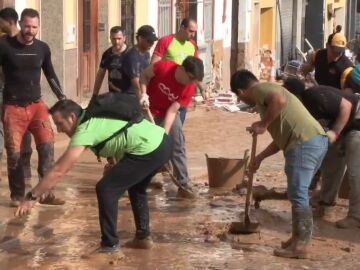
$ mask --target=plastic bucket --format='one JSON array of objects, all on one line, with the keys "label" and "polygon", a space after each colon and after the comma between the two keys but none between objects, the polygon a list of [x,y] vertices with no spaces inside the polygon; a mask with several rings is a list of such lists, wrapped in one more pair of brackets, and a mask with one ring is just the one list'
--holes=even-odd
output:
[{"label": "plastic bucket", "polygon": [[241,183],[244,177],[247,165],[248,157],[244,157],[243,159],[235,158],[214,157],[210,157],[205,153],[206,158],[208,173],[209,187],[216,188],[222,187],[223,188],[233,188],[237,185]]}]

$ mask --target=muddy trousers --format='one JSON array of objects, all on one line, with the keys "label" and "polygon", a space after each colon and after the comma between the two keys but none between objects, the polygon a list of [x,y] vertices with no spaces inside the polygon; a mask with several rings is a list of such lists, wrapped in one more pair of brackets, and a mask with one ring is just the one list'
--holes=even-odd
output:
[{"label": "muddy trousers", "polygon": [[[25,194],[25,179],[24,163],[27,163],[23,159],[24,156],[19,153],[8,153],[7,159],[8,167],[8,175],[11,180],[9,182],[10,192],[11,192],[10,196],[12,199],[19,200],[23,198]],[[37,146],[38,158],[39,159],[38,164],[38,172],[40,181],[43,176],[44,176],[46,171],[51,167],[53,163],[54,149],[54,145],[51,143],[47,144],[42,144]]]},{"label": "muddy trousers", "polygon": [[[346,134],[347,135],[338,142],[330,147],[328,152],[325,157],[321,168],[322,174],[322,184],[320,194],[320,203],[324,205],[334,205],[336,201],[346,169],[347,169],[350,188],[349,207],[348,216],[351,216],[360,219],[360,131],[354,130]],[[339,149],[344,146],[345,153],[339,152]]]},{"label": "muddy trousers", "polygon": [[125,154],[123,158],[103,176],[96,186],[96,192],[98,201],[99,213],[99,219],[101,231],[101,246],[113,246],[118,244],[117,224],[118,208],[118,201],[127,189],[128,191],[134,217],[136,229],[136,237],[140,239],[147,237],[150,233],[149,224],[149,212],[146,189],[152,178],[156,173],[170,158],[172,151],[172,145],[171,140],[168,135],[164,135],[162,142],[158,148],[149,154],[143,155],[139,155]]}]

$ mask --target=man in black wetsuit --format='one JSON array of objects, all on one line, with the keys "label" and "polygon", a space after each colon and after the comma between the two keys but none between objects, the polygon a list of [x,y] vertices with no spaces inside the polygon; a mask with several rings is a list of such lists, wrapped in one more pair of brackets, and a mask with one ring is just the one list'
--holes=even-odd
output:
[{"label": "man in black wetsuit", "polygon": [[[20,26],[20,32],[14,37],[3,37],[0,41],[0,64],[3,69],[5,83],[3,97],[4,99],[3,118],[5,137],[5,147],[7,152],[8,172],[10,192],[12,206],[17,206],[24,196],[25,190],[24,173],[20,156],[20,146],[27,128],[34,136],[39,158],[38,165],[38,171],[40,179],[43,177],[47,169],[52,165],[54,157],[54,135],[49,118],[46,106],[41,98],[40,79],[42,69],[52,90],[58,99],[65,99],[51,61],[51,55],[50,50],[47,44],[35,38],[38,32],[39,24],[39,13],[33,9],[24,9],[21,15]],[[51,191],[40,198],[40,203],[49,204],[64,204],[65,202],[55,197]]]},{"label": "man in black wetsuit", "polygon": [[[9,7],[0,10],[0,29],[3,36],[7,35],[12,37],[16,35],[19,31],[17,26],[18,20],[18,14],[15,9]],[[32,153],[31,142],[31,133],[28,131],[26,131],[23,140],[21,148],[21,159],[23,163],[24,174],[26,186],[31,186],[31,166],[30,162]],[[4,135],[3,124],[0,120],[0,161],[3,155],[4,149]],[[3,87],[4,85],[2,80],[0,80],[0,115],[2,115],[3,93]],[[0,177],[1,175],[1,165],[0,167]]]}]

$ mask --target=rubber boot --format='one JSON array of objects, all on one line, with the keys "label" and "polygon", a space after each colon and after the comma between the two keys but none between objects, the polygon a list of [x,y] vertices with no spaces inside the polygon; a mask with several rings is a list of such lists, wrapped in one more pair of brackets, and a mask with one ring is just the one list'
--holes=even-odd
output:
[{"label": "rubber boot", "polygon": [[[37,145],[38,158],[39,158],[38,162],[38,166],[39,182],[43,178],[47,170],[50,169],[54,162],[54,144],[52,143],[46,143],[48,144],[43,144]],[[55,205],[61,205],[65,204],[65,201],[59,198],[56,198],[53,192],[51,191],[50,191],[45,194],[42,195],[39,201],[40,204]]]},{"label": "rubber boot", "polygon": [[25,194],[25,190],[24,173],[22,163],[20,157],[20,152],[14,153],[8,151],[7,154],[7,162],[8,176],[10,192],[10,197],[12,201],[19,201],[23,198]]},{"label": "rubber boot", "polygon": [[[289,247],[292,244],[293,240],[293,235],[291,235],[291,237],[286,241],[281,241],[281,248],[285,249]],[[295,213],[294,215],[295,212],[293,207],[292,210],[292,233],[296,230],[295,225],[296,225],[294,221],[295,221],[295,215],[294,217]]]},{"label": "rubber boot", "polygon": [[274,255],[280,257],[291,258],[304,259],[308,257],[307,249],[311,238],[313,225],[312,212],[310,207],[306,208],[293,208],[292,210],[294,215],[293,224],[294,222],[293,230],[293,234],[291,244],[286,248],[274,249]]}]

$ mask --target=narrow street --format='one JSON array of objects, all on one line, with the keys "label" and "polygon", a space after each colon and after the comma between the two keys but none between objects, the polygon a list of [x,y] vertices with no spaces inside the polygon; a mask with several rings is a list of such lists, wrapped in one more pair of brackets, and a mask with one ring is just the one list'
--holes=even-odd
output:
[{"label": "narrow street", "polygon": [[[347,201],[340,200],[333,220],[315,220],[315,228],[311,248],[311,258],[307,260],[289,260],[272,256],[273,249],[289,236],[291,227],[290,204],[286,201],[263,201],[259,209],[252,209],[252,214],[261,222],[261,230],[259,234],[234,236],[226,233],[232,221],[239,221],[239,215],[243,211],[245,197],[235,192],[208,188],[205,153],[214,156],[242,158],[245,149],[251,148],[251,136],[246,133],[245,127],[252,122],[257,120],[257,116],[246,113],[228,113],[212,108],[199,107],[188,113],[185,128],[188,161],[191,175],[200,193],[196,200],[181,199],[176,197],[176,190],[166,177],[158,174],[157,178],[164,178],[165,184],[162,190],[152,187],[149,191],[151,226],[155,246],[151,251],[122,248],[126,258],[117,265],[109,265],[109,262],[85,257],[99,243],[100,235],[98,221],[97,204],[94,185],[101,176],[104,163],[99,164],[92,153],[87,152],[56,188],[56,194],[66,200],[65,206],[49,206],[37,205],[30,215],[24,218],[13,218],[14,208],[9,207],[9,194],[6,176],[0,183],[0,269],[124,269],[311,269],[360,269],[358,255],[360,251],[360,228],[351,230],[335,229],[334,221],[346,215]],[[280,153],[264,162],[258,174],[255,185],[263,184],[268,187],[285,187],[286,183],[282,169],[284,160]],[[120,199],[118,228],[121,244],[132,238],[134,230],[131,208],[127,196]],[[56,158],[66,148],[68,140],[64,135],[56,135]],[[267,134],[259,137],[258,152],[271,141]],[[33,176],[32,183],[36,184],[36,159],[32,161]],[[6,170],[2,167],[3,176]]]}]

